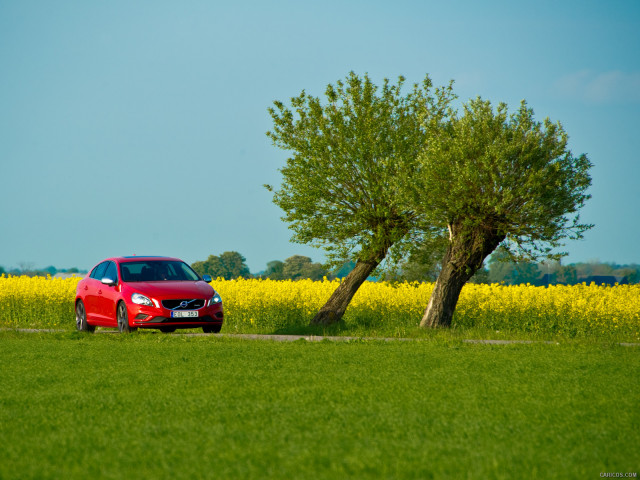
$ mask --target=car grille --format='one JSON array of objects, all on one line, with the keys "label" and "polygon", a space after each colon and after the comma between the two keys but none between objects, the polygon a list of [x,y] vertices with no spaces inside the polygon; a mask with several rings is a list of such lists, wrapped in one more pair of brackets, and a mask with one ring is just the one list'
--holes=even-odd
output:
[{"label": "car grille", "polygon": [[162,303],[163,307],[172,310],[195,310],[204,307],[205,303],[205,299],[171,299],[169,300],[163,300]]}]

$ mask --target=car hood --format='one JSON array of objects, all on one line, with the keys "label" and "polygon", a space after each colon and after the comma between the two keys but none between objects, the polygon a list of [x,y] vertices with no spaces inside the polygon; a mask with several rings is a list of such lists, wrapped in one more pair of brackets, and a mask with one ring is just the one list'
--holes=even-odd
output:
[{"label": "car hood", "polygon": [[203,281],[192,282],[190,281],[159,281],[157,282],[137,282],[128,284],[131,289],[150,297],[173,298],[189,298],[196,297],[205,298],[212,295],[214,290],[210,285]]}]

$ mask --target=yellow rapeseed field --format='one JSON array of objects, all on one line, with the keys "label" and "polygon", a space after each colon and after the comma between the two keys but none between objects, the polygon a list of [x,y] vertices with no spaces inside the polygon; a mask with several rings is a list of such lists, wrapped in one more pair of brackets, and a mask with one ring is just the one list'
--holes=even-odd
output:
[{"label": "yellow rapeseed field", "polygon": [[1,275],[0,280],[0,326],[5,327],[36,328],[75,328],[74,305],[76,286],[80,279],[76,278],[64,279],[45,277],[9,276]]},{"label": "yellow rapeseed field", "polygon": [[[640,285],[620,285],[613,287],[590,285],[535,287],[527,285],[512,286],[467,284],[463,289],[454,318],[454,327],[482,328],[508,332],[528,332],[549,335],[609,337],[640,339]],[[338,285],[339,281],[282,281],[247,279],[228,280],[218,279],[212,283],[223,299],[225,311],[224,332],[289,332],[305,326]],[[343,329],[361,334],[404,336],[415,332],[433,287],[431,283],[405,283],[365,282],[356,295],[345,316]],[[38,277],[2,277],[0,281],[0,326],[7,327],[73,329],[75,325],[73,301],[78,278],[62,279]]]}]

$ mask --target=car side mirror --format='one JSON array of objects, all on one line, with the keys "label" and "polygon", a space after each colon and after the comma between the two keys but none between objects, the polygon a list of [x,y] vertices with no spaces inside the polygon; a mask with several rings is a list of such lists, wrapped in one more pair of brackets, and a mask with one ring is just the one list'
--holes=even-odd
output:
[{"label": "car side mirror", "polygon": [[104,277],[103,279],[102,277],[101,283],[108,286],[115,286],[117,283],[118,282],[108,277]]},{"label": "car side mirror", "polygon": [[206,274],[202,276],[202,278],[205,282],[210,283],[212,281],[212,277],[210,275]]}]

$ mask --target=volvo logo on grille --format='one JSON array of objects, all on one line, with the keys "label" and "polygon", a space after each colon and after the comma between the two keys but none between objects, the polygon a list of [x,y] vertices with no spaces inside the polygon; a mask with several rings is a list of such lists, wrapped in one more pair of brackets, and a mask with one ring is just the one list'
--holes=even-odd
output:
[{"label": "volvo logo on grille", "polygon": [[170,299],[162,301],[163,306],[171,310],[197,309],[204,307],[204,299]]}]

